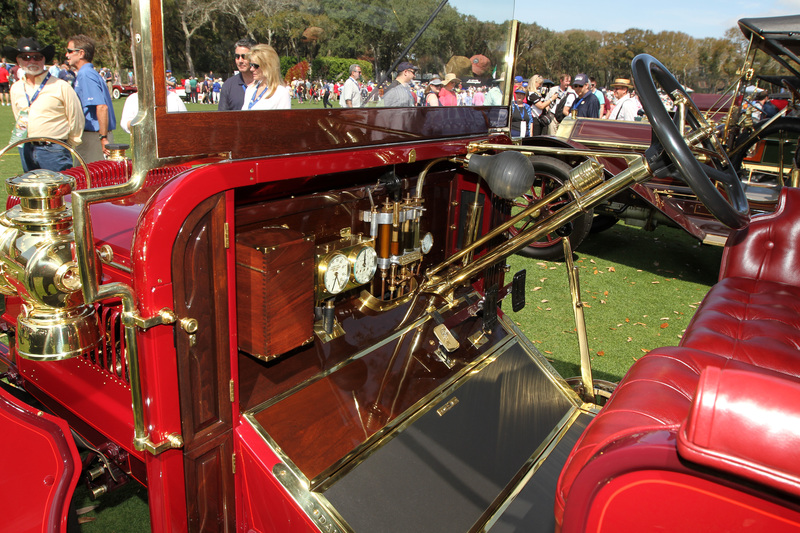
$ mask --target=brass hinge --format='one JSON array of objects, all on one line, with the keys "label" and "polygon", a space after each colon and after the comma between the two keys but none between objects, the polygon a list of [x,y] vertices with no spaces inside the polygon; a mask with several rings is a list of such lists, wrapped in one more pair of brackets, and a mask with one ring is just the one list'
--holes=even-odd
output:
[{"label": "brass hinge", "polygon": [[234,386],[234,381],[232,378],[229,382],[229,394],[230,402],[233,403],[235,399]]},{"label": "brass hinge", "polygon": [[236,453],[233,453],[232,456],[232,473],[235,474],[236,472]]},{"label": "brass hinge", "polygon": [[227,249],[230,247],[229,229],[229,225],[226,221],[223,225],[224,241],[224,248]]}]

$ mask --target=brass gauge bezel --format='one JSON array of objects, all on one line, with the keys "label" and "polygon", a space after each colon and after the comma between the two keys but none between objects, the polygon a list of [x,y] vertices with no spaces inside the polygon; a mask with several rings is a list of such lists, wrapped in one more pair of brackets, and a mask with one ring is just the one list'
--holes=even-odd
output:
[{"label": "brass gauge bezel", "polygon": [[[378,263],[378,257],[377,252],[372,244],[364,243],[350,250],[348,257],[351,264],[351,277],[354,284],[359,285],[363,285],[370,282],[377,271]],[[364,276],[358,275],[358,261],[363,257],[368,262],[369,274]]]},{"label": "brass gauge bezel", "polygon": [[[330,254],[320,259],[318,267],[319,283],[319,287],[326,293],[332,295],[339,294],[350,286],[351,265],[350,261],[346,255],[338,251]],[[333,273],[334,279],[330,278]]]}]

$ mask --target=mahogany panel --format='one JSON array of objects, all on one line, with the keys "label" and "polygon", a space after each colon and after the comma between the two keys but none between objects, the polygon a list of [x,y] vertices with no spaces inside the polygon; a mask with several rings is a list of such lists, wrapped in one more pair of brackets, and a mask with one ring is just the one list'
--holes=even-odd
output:
[{"label": "mahogany panel", "polygon": [[188,529],[192,532],[235,532],[233,453],[233,442],[232,433],[230,431],[185,454],[185,471],[187,487],[192,487],[193,491],[188,491]]}]

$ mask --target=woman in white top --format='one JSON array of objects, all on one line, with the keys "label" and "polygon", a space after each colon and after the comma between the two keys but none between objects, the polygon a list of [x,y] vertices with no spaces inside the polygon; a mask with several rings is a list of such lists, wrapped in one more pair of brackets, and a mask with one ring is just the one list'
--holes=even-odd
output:
[{"label": "woman in white top", "polygon": [[242,110],[262,110],[291,109],[291,98],[289,88],[285,85],[280,72],[280,61],[277,53],[270,45],[259,44],[251,48],[248,57],[254,80],[246,89]]}]

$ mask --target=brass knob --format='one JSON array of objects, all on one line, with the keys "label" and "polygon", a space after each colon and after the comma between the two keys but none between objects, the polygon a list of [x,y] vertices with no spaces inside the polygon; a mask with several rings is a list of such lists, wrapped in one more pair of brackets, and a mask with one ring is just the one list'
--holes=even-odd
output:
[{"label": "brass knob", "polygon": [[183,330],[190,334],[195,333],[198,329],[198,321],[193,318],[183,318],[178,322]]}]

